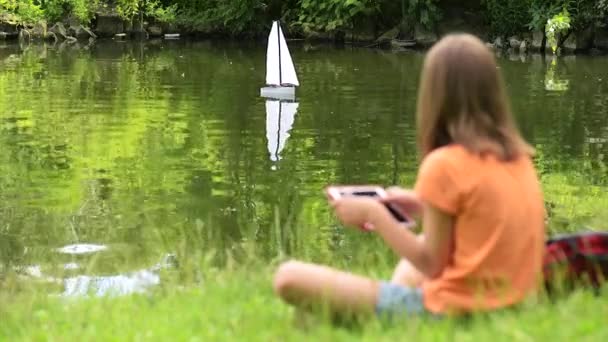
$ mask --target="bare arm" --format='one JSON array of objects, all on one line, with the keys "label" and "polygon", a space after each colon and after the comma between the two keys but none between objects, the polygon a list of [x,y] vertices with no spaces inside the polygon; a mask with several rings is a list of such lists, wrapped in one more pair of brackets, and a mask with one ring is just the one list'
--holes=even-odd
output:
[{"label": "bare arm", "polygon": [[371,211],[370,221],[375,228],[375,230],[385,241],[399,256],[408,260],[428,278],[434,278],[440,275],[447,264],[449,259],[452,242],[453,226],[453,217],[450,215],[426,203],[423,210],[424,228],[424,238],[420,238],[415,234],[409,230],[404,228],[394,220],[384,208]]}]

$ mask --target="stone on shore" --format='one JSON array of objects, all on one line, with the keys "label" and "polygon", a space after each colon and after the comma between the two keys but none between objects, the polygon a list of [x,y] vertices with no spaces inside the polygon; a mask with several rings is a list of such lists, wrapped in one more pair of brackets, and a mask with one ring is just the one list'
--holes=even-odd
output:
[{"label": "stone on shore", "polygon": [[148,33],[150,37],[161,37],[163,34],[163,28],[159,25],[150,25],[147,30]]},{"label": "stone on shore", "polygon": [[503,41],[501,37],[497,37],[492,44],[495,48],[499,50],[504,48],[504,46]]},{"label": "stone on shore", "polygon": [[602,50],[608,50],[608,28],[598,28],[595,33],[595,38],[594,36],[593,44],[597,49]]},{"label": "stone on shore", "polygon": [[518,37],[514,36],[513,36],[509,38],[509,45],[511,49],[518,50],[520,47],[522,42],[521,41]]},{"label": "stone on shore", "polygon": [[528,48],[528,46],[526,40],[522,40],[520,45],[519,48],[520,53],[526,53]]},{"label": "stone on shore", "polygon": [[29,31],[33,39],[44,39],[47,35],[48,31],[47,29],[47,25],[46,21],[41,21],[32,26],[32,27]]},{"label": "stone on shore", "polygon": [[400,31],[399,26],[397,26],[392,29],[384,33],[379,37],[375,40],[379,43],[387,43],[393,40],[398,38]]},{"label": "stone on shore", "polygon": [[87,28],[82,25],[77,25],[75,26],[71,26],[68,30],[69,35],[74,37],[79,40],[83,40],[96,39],[97,35]]},{"label": "stone on shore", "polygon": [[67,39],[68,35],[67,31],[65,27],[62,22],[57,22],[47,31],[54,33],[57,38],[57,39],[62,41]]},{"label": "stone on shore", "polygon": [[536,52],[540,51],[543,47],[543,41],[545,36],[543,32],[541,31],[534,31],[532,34],[531,49]]},{"label": "stone on shore", "polygon": [[437,42],[438,38],[437,34],[425,28],[421,25],[417,25],[414,31],[414,39],[419,45],[426,46],[430,46]]},{"label": "stone on shore", "polygon": [[125,33],[125,26],[123,20],[116,14],[97,14],[97,24],[95,30],[96,35],[100,37],[113,37],[117,34]]}]

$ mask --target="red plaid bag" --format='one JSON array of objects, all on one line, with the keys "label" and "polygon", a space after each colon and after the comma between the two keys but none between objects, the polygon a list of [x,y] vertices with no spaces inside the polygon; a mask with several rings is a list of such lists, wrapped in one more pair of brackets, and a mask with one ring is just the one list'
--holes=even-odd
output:
[{"label": "red plaid bag", "polygon": [[545,286],[550,294],[558,289],[572,290],[577,285],[587,285],[597,290],[604,280],[608,279],[608,232],[586,232],[560,236],[547,240],[543,268]]}]

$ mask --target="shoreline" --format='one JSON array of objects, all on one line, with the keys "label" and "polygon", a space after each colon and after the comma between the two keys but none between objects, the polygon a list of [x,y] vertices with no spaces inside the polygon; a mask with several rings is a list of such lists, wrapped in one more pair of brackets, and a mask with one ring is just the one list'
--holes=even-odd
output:
[{"label": "shoreline", "polygon": [[[218,30],[206,31],[182,25],[145,22],[137,30],[132,23],[115,15],[98,15],[89,27],[78,23],[58,22],[49,27],[45,21],[25,26],[0,21],[0,42],[5,41],[33,42],[48,41],[58,43],[66,41],[70,43],[81,42],[91,43],[96,40],[139,41],[162,39],[183,39],[195,41],[204,40],[235,42],[265,42],[267,38],[266,33],[245,32],[240,34],[231,34]],[[454,27],[444,26],[440,32],[417,30],[410,38],[402,39],[398,26],[383,33],[358,28],[347,31],[323,32],[310,31],[306,33],[300,32],[287,32],[287,41],[303,41],[309,43],[333,44],[337,46],[353,46],[398,51],[425,51],[443,36],[450,33],[464,32],[476,35],[494,50],[510,54],[554,54],[547,44],[547,36],[542,32],[527,32],[509,37],[494,37],[479,27]],[[580,38],[578,33],[571,34],[560,42],[560,47],[557,55],[608,55],[608,34],[608,30],[595,30],[591,36],[587,32],[585,38]]]},{"label": "shoreline", "polygon": [[[242,45],[259,44],[266,44],[266,37],[234,37],[218,35],[179,34],[178,37],[166,38],[162,36],[143,39],[131,38],[127,36],[121,36],[109,38],[100,38],[85,40],[65,40],[61,41],[52,39],[32,39],[25,41],[18,39],[0,39],[0,48],[7,47],[41,46],[45,45],[56,46],[70,46],[78,48],[89,48],[98,44],[121,44],[130,43],[157,44],[161,42],[171,43],[190,42],[207,42],[223,44],[238,44]],[[423,53],[429,50],[429,46],[396,47],[390,43],[380,43],[361,40],[339,42],[329,39],[316,38],[296,38],[286,39],[288,43],[296,45],[303,44],[325,46],[335,48],[348,48],[367,49],[385,52],[400,53]],[[597,57],[608,57],[608,50],[593,49],[588,51],[582,51],[564,50],[554,55],[549,51],[544,51],[531,49],[523,51],[510,48],[496,48],[493,43],[486,42],[486,46],[493,50],[497,57],[511,60],[542,59],[550,60],[554,58],[582,56]]]}]

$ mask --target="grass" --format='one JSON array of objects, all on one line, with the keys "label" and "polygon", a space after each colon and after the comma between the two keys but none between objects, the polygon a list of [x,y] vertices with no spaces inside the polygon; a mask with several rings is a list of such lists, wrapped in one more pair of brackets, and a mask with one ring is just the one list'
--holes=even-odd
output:
[{"label": "grass", "polygon": [[542,180],[545,198],[549,204],[549,217],[550,215],[549,227],[552,232],[570,232],[577,231],[586,227],[595,229],[604,230],[608,229],[608,187],[589,184],[584,176],[571,173],[567,175],[556,173],[555,174],[545,175]]},{"label": "grass", "polygon": [[[335,341],[348,340],[392,341],[397,340],[514,341],[558,340],[597,341],[608,340],[608,300],[605,294],[597,296],[586,290],[580,290],[550,303],[547,299],[528,303],[517,309],[482,315],[465,320],[461,319],[426,320],[421,318],[412,318],[390,323],[371,318],[355,324],[341,325],[334,324],[322,315],[299,315],[273,295],[271,285],[272,274],[278,260],[266,262],[252,249],[244,248],[245,257],[240,262],[228,261],[221,266],[214,266],[210,256],[180,256],[180,268],[163,272],[163,285],[148,294],[113,298],[72,299],[68,300],[49,296],[45,286],[14,281],[9,276],[0,281],[0,341],[70,341],[74,340],[95,341],[202,341],[233,340],[264,341],[307,340]],[[550,223],[553,231],[574,231],[587,224],[601,229],[608,210],[608,193],[605,188],[586,184],[584,178],[568,177],[552,174],[543,178],[546,199],[550,203],[551,211]],[[357,268],[362,273],[377,277],[387,276],[394,261],[381,251],[381,243],[366,240],[351,258],[338,257],[337,253],[320,258],[339,267]],[[313,254],[308,259],[319,259],[318,254]],[[352,232],[357,240],[361,234]]]},{"label": "grass", "polygon": [[335,341],[358,339],[375,341],[412,340],[502,341],[565,340],[599,341],[608,339],[608,302],[605,297],[596,297],[588,291],[580,291],[555,302],[528,303],[524,308],[461,320],[448,319],[431,321],[413,318],[391,324],[371,318],[361,323],[348,325],[335,325],[320,316],[303,316],[294,314],[294,310],[283,304],[274,296],[270,285],[271,267],[259,264],[232,270],[206,270],[210,275],[199,284],[186,287],[165,286],[150,294],[115,298],[99,298],[67,301],[22,290],[21,294],[0,295],[0,341],[137,341],[142,340],[165,341],[206,341],[227,340],[276,341],[309,339]]}]

